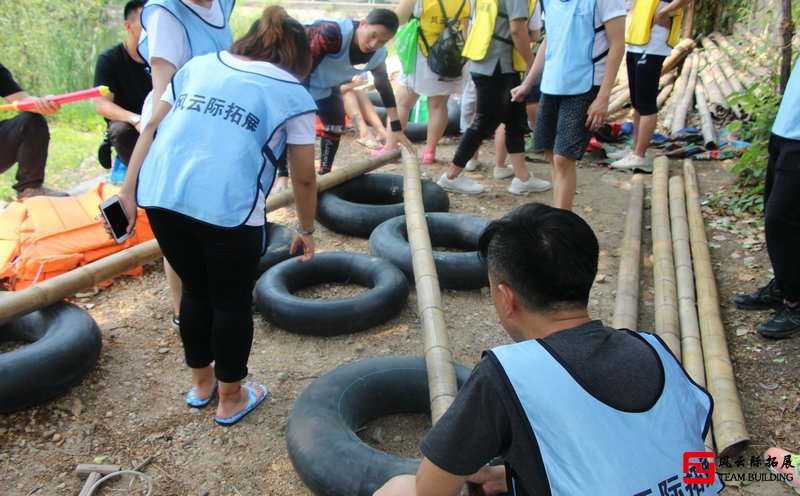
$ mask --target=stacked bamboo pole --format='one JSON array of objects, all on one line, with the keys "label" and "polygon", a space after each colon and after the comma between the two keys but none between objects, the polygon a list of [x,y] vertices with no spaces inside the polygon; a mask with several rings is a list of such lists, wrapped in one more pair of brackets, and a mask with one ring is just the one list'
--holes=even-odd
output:
[{"label": "stacked bamboo pole", "polygon": [[644,188],[643,174],[635,174],[631,181],[625,227],[623,239],[612,327],[619,329],[637,329],[638,325],[639,273],[641,246],[641,231]]},{"label": "stacked bamboo pole", "polygon": [[730,115],[730,107],[725,97],[719,88],[709,68],[709,64],[705,56],[700,56],[700,68],[698,74],[701,80],[698,84],[702,83],[708,95],[708,108],[713,111],[713,117],[719,121]]},{"label": "stacked bamboo pole", "polygon": [[432,421],[434,425],[454,401],[457,390],[456,376],[441,301],[441,295],[423,203],[419,166],[416,155],[403,147],[402,151],[404,183],[403,187],[405,214],[417,295],[418,307],[424,341],[424,353],[428,375]]},{"label": "stacked bamboo pole", "polygon": [[744,417],[736,386],[720,313],[718,296],[699,200],[699,193],[693,162],[687,158],[683,166],[691,249],[694,263],[697,298],[697,304],[708,390],[715,401],[712,416],[714,434],[719,456],[729,456],[740,452],[749,444],[749,437],[745,425]]},{"label": "stacked bamboo pole", "polygon": [[711,114],[709,111],[704,89],[703,85],[701,81],[697,81],[695,88],[695,94],[696,108],[701,120],[701,127],[705,149],[714,150],[717,148],[716,141],[716,134],[713,123]]},{"label": "stacked bamboo pole", "polygon": [[686,61],[690,66],[688,78],[686,83],[686,87],[680,99],[677,103],[670,129],[671,134],[674,134],[685,127],[688,110],[691,106],[692,101],[694,97],[698,68],[698,59],[697,54],[691,54],[690,59]]},{"label": "stacked bamboo pole", "polygon": [[[19,291],[6,293],[0,300],[0,325],[69,297],[79,292],[113,278],[142,265],[157,259],[162,256],[157,240],[152,240],[119,252]],[[379,157],[359,162],[346,167],[337,168],[329,174],[317,178],[318,191],[323,191],[381,166],[398,158],[401,152],[394,150]],[[268,196],[266,210],[270,212],[289,205],[293,202],[293,193],[289,190]]]},{"label": "stacked bamboo pole", "polygon": [[689,75],[691,71],[691,64],[685,62],[675,83],[671,98],[663,119],[661,126],[665,132],[670,133],[676,110],[687,88],[687,84],[689,79]]},{"label": "stacked bamboo pole", "polygon": [[735,70],[727,57],[723,56],[723,55],[715,42],[708,37],[703,37],[700,42],[706,50],[708,57],[710,63],[719,65],[728,81],[729,81],[734,91],[739,92],[744,90],[744,86],[738,77]]},{"label": "stacked bamboo pole", "polygon": [[663,340],[677,358],[681,360],[681,348],[677,298],[670,226],[668,195],[668,182],[669,159],[663,156],[655,158],[653,169],[652,181],[651,212],[652,216],[651,229],[653,244],[654,295],[655,317],[655,331]]}]

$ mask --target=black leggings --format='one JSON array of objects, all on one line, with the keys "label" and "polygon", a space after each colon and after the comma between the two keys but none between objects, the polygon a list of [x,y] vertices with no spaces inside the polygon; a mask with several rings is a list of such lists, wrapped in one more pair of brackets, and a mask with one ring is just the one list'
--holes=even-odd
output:
[{"label": "black leggings", "polygon": [[785,138],[772,134],[768,143],[769,158],[765,181],[764,200],[766,248],[773,268],[776,284],[790,302],[795,303],[800,301],[800,193],[800,141]]},{"label": "black leggings", "polygon": [[506,125],[506,147],[509,154],[524,152],[524,136],[527,119],[524,102],[511,102],[510,91],[521,83],[519,73],[501,73],[499,63],[491,77],[473,73],[472,77],[476,87],[477,98],[476,115],[472,124],[462,136],[455,153],[453,160],[453,164],[462,169],[478,149],[483,141],[491,136],[501,122]]},{"label": "black leggings", "polygon": [[243,226],[236,228],[223,228],[212,226],[170,211],[148,208],[147,213],[152,229],[164,255],[182,281],[182,296],[180,308],[180,334],[184,347],[186,363],[190,368],[202,368],[214,362],[215,376],[221,382],[238,382],[248,375],[247,365],[253,338],[252,295],[263,239],[263,226]]}]

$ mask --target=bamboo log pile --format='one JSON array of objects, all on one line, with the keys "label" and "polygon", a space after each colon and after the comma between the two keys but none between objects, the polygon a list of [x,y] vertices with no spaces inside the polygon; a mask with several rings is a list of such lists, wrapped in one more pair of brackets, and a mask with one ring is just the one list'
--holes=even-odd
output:
[{"label": "bamboo log pile", "polygon": [[716,120],[722,120],[726,118],[731,114],[730,107],[727,100],[719,88],[708,66],[708,62],[705,57],[701,55],[700,62],[699,77],[708,95],[708,107],[713,112],[712,115]]},{"label": "bamboo log pile", "polygon": [[691,64],[685,63],[682,68],[680,74],[675,83],[669,105],[662,121],[661,127],[665,132],[670,133],[676,110],[687,88],[687,84],[689,79],[689,75],[691,71]]},{"label": "bamboo log pile", "polygon": [[434,425],[456,398],[457,386],[456,376],[441,301],[441,295],[423,203],[419,165],[415,154],[402,146],[404,206],[408,238],[411,250],[417,297],[419,316],[423,333],[424,351],[428,377],[432,421]]},{"label": "bamboo log pile", "polygon": [[[63,274],[16,292],[6,292],[0,300],[0,326],[12,320],[55,303],[147,263],[158,259],[162,254],[156,240],[151,240],[106,257]],[[335,169],[330,173],[317,178],[318,191],[323,191],[384,165],[398,158],[400,153],[397,149],[377,157],[356,163],[349,166]],[[293,203],[293,194],[291,190],[269,195],[266,204],[266,211],[271,212]]]},{"label": "bamboo log pile", "polygon": [[703,37],[701,40],[701,44],[705,49],[710,63],[719,65],[728,81],[729,81],[734,91],[739,92],[744,90],[744,86],[738,77],[735,70],[727,57],[723,56],[723,55],[715,42],[710,37]]},{"label": "bamboo log pile", "polygon": [[746,429],[741,403],[737,391],[720,312],[718,295],[699,200],[699,191],[693,163],[688,158],[683,165],[686,198],[687,216],[689,221],[690,243],[694,265],[697,296],[697,308],[706,374],[707,389],[714,399],[712,418],[714,437],[720,457],[734,455],[744,450],[749,443],[749,436]]}]

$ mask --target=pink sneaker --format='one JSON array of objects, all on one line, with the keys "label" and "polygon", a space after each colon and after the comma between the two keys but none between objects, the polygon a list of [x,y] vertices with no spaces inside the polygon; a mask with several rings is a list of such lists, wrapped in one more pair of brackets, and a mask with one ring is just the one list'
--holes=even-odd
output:
[{"label": "pink sneaker", "polygon": [[427,165],[433,164],[435,161],[435,150],[431,149],[424,149],[422,152],[421,156],[422,164]]}]

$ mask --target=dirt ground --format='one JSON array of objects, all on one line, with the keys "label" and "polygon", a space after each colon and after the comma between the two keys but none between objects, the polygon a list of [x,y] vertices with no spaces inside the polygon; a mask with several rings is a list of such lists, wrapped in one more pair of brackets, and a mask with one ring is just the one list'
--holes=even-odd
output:
[{"label": "dirt ground", "polygon": [[[72,300],[91,314],[103,333],[103,351],[98,365],[81,384],[56,400],[0,417],[0,494],[31,495],[77,494],[83,482],[72,473],[77,463],[112,463],[130,467],[152,456],[153,460],[143,471],[153,478],[156,495],[299,495],[310,494],[294,471],[285,449],[284,432],[287,416],[296,398],[314,379],[339,365],[366,357],[396,354],[419,355],[422,351],[421,333],[416,311],[416,295],[412,289],[405,310],[385,324],[357,334],[326,338],[299,336],[274,327],[256,313],[255,337],[249,365],[252,378],[263,382],[271,389],[268,401],[239,424],[225,430],[212,421],[214,407],[198,410],[187,408],[182,400],[190,381],[177,331],[169,324],[171,306],[160,263],[148,264],[142,277],[121,277],[94,296]],[[726,333],[751,442],[743,454],[747,462],[773,444],[796,450],[800,445],[797,411],[800,401],[797,374],[800,340],[769,341],[756,334],[753,327],[769,314],[738,311],[728,302],[736,294],[767,282],[769,265],[758,218],[727,218],[705,207],[706,227],[717,278]],[[611,323],[630,175],[582,162],[578,170],[579,184],[574,210],[587,219],[597,233],[601,248],[600,269],[589,307],[593,316]],[[443,291],[444,310],[455,361],[470,367],[479,359],[481,351],[508,341],[485,290]],[[484,168],[471,175],[488,187],[486,193],[478,196],[451,194],[451,212],[494,219],[528,201],[552,202],[550,191],[520,198],[505,193],[508,181],[491,178],[494,144],[487,141],[480,152]],[[398,415],[371,423],[361,435],[380,450],[410,456],[419,456],[417,445],[428,424],[424,415]],[[648,178],[644,217],[639,328],[649,330],[654,326]],[[702,195],[715,193],[733,182],[726,162],[697,162]],[[335,234],[321,226],[317,239],[318,251],[368,252],[367,241]],[[792,494],[782,482],[728,482],[727,494],[765,495]],[[348,137],[339,151],[338,165],[366,158],[368,152]],[[142,494],[143,484],[126,480],[105,485],[102,494]],[[295,219],[289,208],[270,215],[270,220],[290,225]],[[437,153],[443,160],[452,157],[455,142],[452,138]],[[528,164],[539,177],[550,177],[546,165],[540,161]],[[444,169],[444,163],[425,168],[435,180]],[[100,173],[97,164],[87,164],[84,180]],[[389,164],[379,171],[400,174],[400,164]],[[763,467],[745,470],[763,478],[769,474]],[[674,162],[671,173],[679,173],[679,163]]]}]

